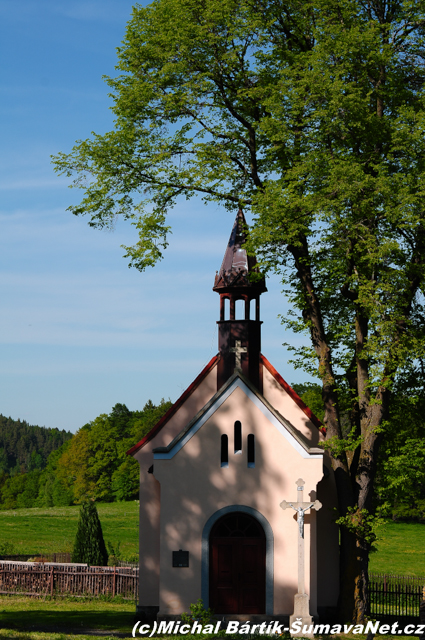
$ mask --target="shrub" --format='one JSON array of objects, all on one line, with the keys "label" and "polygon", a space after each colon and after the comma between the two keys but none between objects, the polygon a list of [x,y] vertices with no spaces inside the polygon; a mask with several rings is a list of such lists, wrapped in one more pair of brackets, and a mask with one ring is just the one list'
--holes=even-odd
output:
[{"label": "shrub", "polygon": [[102,566],[106,566],[108,562],[108,555],[103,536],[101,525],[95,504],[91,499],[81,504],[80,513],[72,556],[72,562],[86,563],[89,565]]}]

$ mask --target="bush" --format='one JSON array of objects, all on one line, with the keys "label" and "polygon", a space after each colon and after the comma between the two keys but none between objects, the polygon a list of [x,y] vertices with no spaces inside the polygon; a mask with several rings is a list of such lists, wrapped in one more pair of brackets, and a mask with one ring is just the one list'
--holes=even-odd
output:
[{"label": "bush", "polygon": [[83,503],[81,506],[79,519],[77,527],[77,531],[72,554],[72,562],[85,563],[89,565],[102,566],[106,566],[108,562],[108,555],[104,540],[101,526],[96,507],[93,501],[90,500]]},{"label": "bush", "polygon": [[184,612],[181,616],[182,621],[187,624],[193,624],[195,621],[199,623],[203,626],[211,622],[214,617],[214,612],[211,608],[205,609],[202,599],[198,599],[196,603],[192,603],[189,608],[190,608],[190,614]]}]

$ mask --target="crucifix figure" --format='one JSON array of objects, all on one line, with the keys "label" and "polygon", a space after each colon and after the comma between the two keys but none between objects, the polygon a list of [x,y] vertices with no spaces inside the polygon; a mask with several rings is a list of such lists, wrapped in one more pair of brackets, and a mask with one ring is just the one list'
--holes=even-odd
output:
[{"label": "crucifix figure", "polygon": [[286,508],[291,507],[297,512],[297,519],[299,530],[299,537],[304,539],[304,516],[305,512],[312,508],[318,510],[322,507],[321,503],[317,500],[313,502],[303,502],[303,492],[304,482],[302,479],[298,479],[296,483],[297,485],[297,501],[296,503],[284,501],[280,503],[281,508],[285,510]]},{"label": "crucifix figure", "polygon": [[235,353],[235,368],[237,369],[241,369],[241,354],[243,353],[247,353],[247,348],[241,346],[241,341],[239,340],[235,340],[235,346],[231,348],[230,347],[230,352]]},{"label": "crucifix figure", "polygon": [[297,618],[302,618],[305,624],[311,624],[311,617],[309,614],[309,596],[305,593],[304,572],[304,516],[305,512],[312,508],[317,511],[323,506],[318,500],[307,502],[303,502],[303,496],[304,480],[299,479],[296,481],[297,489],[297,502],[288,502],[284,500],[280,503],[280,507],[284,510],[289,507],[293,509],[297,512],[297,519],[299,535],[298,536],[298,592],[295,596],[294,605],[294,613],[290,618],[290,625]]}]

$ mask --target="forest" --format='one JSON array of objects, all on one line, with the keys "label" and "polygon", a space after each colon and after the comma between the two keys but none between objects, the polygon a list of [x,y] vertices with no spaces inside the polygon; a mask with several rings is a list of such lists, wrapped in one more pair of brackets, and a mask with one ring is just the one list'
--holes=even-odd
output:
[{"label": "forest", "polygon": [[13,476],[21,473],[44,468],[47,463],[48,456],[71,438],[73,434],[68,431],[29,425],[25,420],[14,420],[0,414],[0,472]]},{"label": "forest", "polygon": [[80,503],[89,497],[99,501],[107,502],[138,499],[139,474],[137,461],[126,455],[126,451],[143,437],[171,406],[171,402],[163,400],[156,406],[149,400],[141,411],[131,411],[123,404],[116,404],[109,415],[102,414],[79,429],[75,435],[69,432],[30,426],[26,423],[14,421],[10,418],[0,417],[0,437],[3,465],[0,472],[0,510],[6,510],[25,507],[67,506]]}]

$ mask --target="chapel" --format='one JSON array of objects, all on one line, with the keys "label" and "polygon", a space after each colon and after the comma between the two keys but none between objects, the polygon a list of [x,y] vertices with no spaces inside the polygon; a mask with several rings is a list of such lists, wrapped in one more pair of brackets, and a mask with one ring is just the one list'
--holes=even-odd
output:
[{"label": "chapel", "polygon": [[177,618],[200,598],[219,615],[230,619],[283,620],[294,612],[294,596],[297,592],[299,527],[295,510],[281,508],[281,502],[297,500],[297,481],[302,478],[305,499],[322,503],[319,511],[311,509],[305,513],[303,528],[305,592],[309,595],[310,616],[318,617],[337,606],[339,582],[339,544],[334,512],[337,502],[333,471],[327,453],[318,445],[324,438],[323,425],[261,352],[260,298],[267,290],[254,259],[245,251],[246,225],[243,213],[238,211],[220,270],[216,275],[213,290],[219,295],[218,352],[153,429],[128,452],[140,463],[140,587],[138,613],[145,620]]}]

